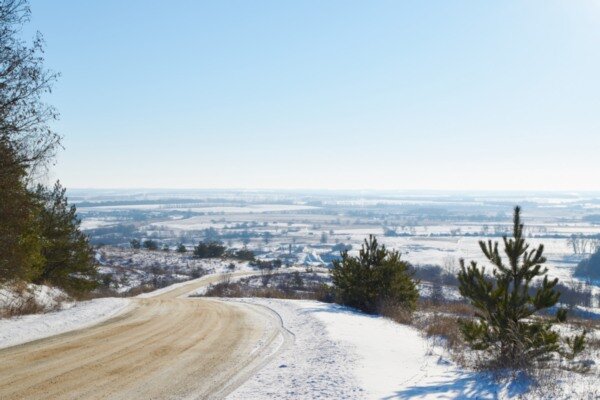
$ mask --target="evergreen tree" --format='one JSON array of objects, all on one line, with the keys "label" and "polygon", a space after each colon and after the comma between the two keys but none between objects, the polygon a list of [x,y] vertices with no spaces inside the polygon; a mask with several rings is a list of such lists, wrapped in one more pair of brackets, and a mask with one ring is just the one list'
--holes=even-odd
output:
[{"label": "evergreen tree", "polygon": [[69,206],[64,189],[57,181],[51,191],[39,186],[37,192],[37,196],[42,206],[39,217],[40,225],[40,232],[43,240],[42,253],[45,261],[44,266],[36,281],[38,283],[49,283],[62,288],[74,295],[82,294],[95,288],[98,283],[97,267],[94,259],[93,252],[89,244],[87,236],[79,230],[80,222],[76,215],[76,209],[74,205]]},{"label": "evergreen tree", "polygon": [[371,313],[376,312],[379,306],[385,302],[390,302],[394,304],[403,306],[410,310],[415,308],[418,297],[418,290],[410,272],[410,264],[400,259],[400,253],[396,251],[390,251],[384,245],[380,246],[374,236],[370,235],[368,240],[365,240],[357,257],[350,256],[346,250],[341,253],[342,259],[333,261],[332,278],[338,301],[343,304]]},{"label": "evergreen tree", "polygon": [[187,249],[183,243],[181,243],[177,246],[176,251],[179,253],[186,253],[187,251]]},{"label": "evergreen tree", "polygon": [[41,243],[38,222],[36,216],[39,211],[39,207],[27,189],[25,181],[26,173],[25,168],[22,164],[15,161],[16,156],[11,147],[4,145],[0,140],[0,261],[0,283],[15,279],[30,280],[39,274],[44,260],[41,254]]},{"label": "evergreen tree", "polygon": [[246,261],[254,261],[255,259],[255,255],[253,251],[246,248],[244,248],[236,251],[233,255],[235,258]]},{"label": "evergreen tree", "polygon": [[[543,254],[544,246],[540,245],[535,249],[530,250],[524,238],[519,207],[515,207],[514,213],[512,238],[503,237],[505,260],[501,257],[497,242],[479,242],[482,252],[494,267],[491,276],[485,274],[485,268],[479,268],[474,260],[468,265],[461,259],[461,269],[458,275],[460,293],[470,301],[477,311],[475,320],[460,320],[460,328],[466,340],[474,349],[487,351],[491,357],[490,361],[502,367],[521,368],[549,359],[553,354],[560,351],[559,334],[551,328],[553,323],[566,321],[566,309],[559,309],[554,320],[547,318],[538,318],[536,314],[557,304],[560,294],[555,288],[559,279],[549,280],[547,274],[547,268],[541,266],[547,261]],[[578,346],[571,346],[576,351],[581,351],[584,333],[573,340]],[[534,279],[543,277],[542,283],[534,287]]]},{"label": "evergreen tree", "polygon": [[217,258],[223,256],[225,252],[226,248],[221,243],[217,242],[198,242],[200,243],[196,246],[194,248],[193,254],[195,258]]},{"label": "evergreen tree", "polygon": [[152,240],[145,240],[142,245],[143,247],[144,248],[151,251],[155,251],[158,250],[158,244],[156,241]]}]

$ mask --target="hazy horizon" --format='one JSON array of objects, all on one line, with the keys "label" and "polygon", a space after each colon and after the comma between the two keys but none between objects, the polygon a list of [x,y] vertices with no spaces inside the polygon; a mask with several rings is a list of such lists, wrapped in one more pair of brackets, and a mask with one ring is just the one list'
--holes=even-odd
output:
[{"label": "hazy horizon", "polygon": [[83,186],[71,186],[67,190],[109,190],[122,191],[137,190],[160,191],[276,191],[300,191],[338,192],[401,193],[415,193],[419,194],[438,193],[442,194],[446,193],[453,194],[501,193],[512,194],[516,193],[531,194],[600,194],[600,189],[491,189],[458,189],[408,188],[341,188],[319,187],[215,187],[152,187],[134,186],[112,187],[91,186],[87,187]]},{"label": "hazy horizon", "polygon": [[183,192],[192,194],[197,193],[239,192],[275,194],[281,193],[298,194],[362,195],[371,196],[404,196],[427,197],[462,196],[498,196],[502,197],[517,196],[538,196],[545,198],[552,196],[588,196],[595,197],[600,196],[599,190],[519,190],[447,190],[425,189],[342,189],[320,188],[203,188],[172,188],[124,187],[120,188],[98,187],[71,187],[67,190],[72,193],[77,192],[115,192],[120,193],[141,192],[169,194]]}]

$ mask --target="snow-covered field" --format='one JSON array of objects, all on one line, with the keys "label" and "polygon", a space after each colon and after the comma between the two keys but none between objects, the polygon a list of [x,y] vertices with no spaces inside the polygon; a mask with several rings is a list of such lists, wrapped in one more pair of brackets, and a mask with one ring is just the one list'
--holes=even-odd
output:
[{"label": "snow-covered field", "polygon": [[118,222],[113,221],[100,219],[96,218],[86,218],[81,221],[80,229],[85,230],[95,229],[107,226],[113,225]]},{"label": "snow-covered field", "polygon": [[[78,191],[79,200],[86,200],[78,209],[85,229],[91,236],[92,243],[128,247],[131,239],[151,239],[172,249],[181,242],[190,249],[201,240],[219,240],[230,248],[248,247],[261,259],[283,258],[287,263],[306,266],[327,265],[340,255],[336,245],[351,245],[357,252],[366,236],[373,233],[384,244],[403,253],[403,258],[415,265],[439,265],[454,270],[460,258],[483,260],[477,241],[490,239],[498,240],[511,229],[511,213],[516,204],[522,204],[526,235],[534,245],[541,242],[545,245],[550,275],[570,284],[583,280],[572,275],[576,265],[600,246],[600,196],[592,193],[474,193],[350,192],[201,191],[180,192],[169,190],[157,192],[125,191]],[[572,235],[580,241],[576,246]]]},{"label": "snow-covered field", "polygon": [[318,207],[293,204],[254,204],[246,206],[209,206],[205,207],[178,205],[162,204],[133,204],[131,205],[101,205],[90,207],[91,206],[80,207],[78,210],[82,213],[93,211],[143,210],[179,211],[189,211],[197,213],[220,214],[255,213],[261,213],[287,211],[311,210]]},{"label": "snow-covered field", "polygon": [[[474,260],[485,265],[489,263],[485,258],[479,246],[480,239],[486,241],[490,238],[478,236],[458,237],[437,237],[416,236],[412,237],[380,237],[379,241],[387,246],[401,251],[405,260],[417,265],[439,265],[443,267],[458,268],[458,259],[463,258],[468,261]],[[580,259],[574,257],[565,239],[557,239],[545,238],[543,239],[529,239],[532,248],[542,243],[545,249],[544,253],[548,260],[547,265],[551,277],[556,277],[567,282],[572,279],[572,270]],[[492,238],[493,241],[498,241],[502,244],[502,238]],[[353,240],[357,240],[363,235],[357,235]]]}]

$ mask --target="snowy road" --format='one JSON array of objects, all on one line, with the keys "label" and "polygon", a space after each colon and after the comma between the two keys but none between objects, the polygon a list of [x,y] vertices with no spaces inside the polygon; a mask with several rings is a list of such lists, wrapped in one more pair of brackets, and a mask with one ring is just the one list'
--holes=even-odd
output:
[{"label": "snowy road", "polygon": [[217,280],[220,276],[211,276],[179,287],[154,297],[133,299],[131,307],[126,312],[95,326],[0,350],[0,399],[95,399],[100,398],[121,399],[222,398],[261,368],[288,339],[279,319],[263,307],[253,305],[194,298],[181,298],[185,293]]}]

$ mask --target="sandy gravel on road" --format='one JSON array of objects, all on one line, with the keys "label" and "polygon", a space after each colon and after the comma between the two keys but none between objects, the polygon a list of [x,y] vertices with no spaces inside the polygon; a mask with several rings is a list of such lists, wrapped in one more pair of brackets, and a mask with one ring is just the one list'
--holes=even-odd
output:
[{"label": "sandy gravel on road", "polygon": [[237,303],[197,298],[178,298],[186,293],[220,278],[212,276],[154,297],[133,299],[131,308],[117,317],[96,326],[0,350],[0,399],[155,399],[222,398],[242,383],[249,376],[267,362],[269,357],[285,339],[279,321],[262,308]]}]

